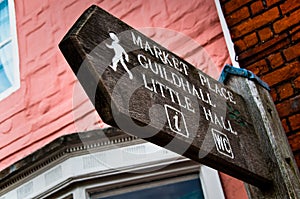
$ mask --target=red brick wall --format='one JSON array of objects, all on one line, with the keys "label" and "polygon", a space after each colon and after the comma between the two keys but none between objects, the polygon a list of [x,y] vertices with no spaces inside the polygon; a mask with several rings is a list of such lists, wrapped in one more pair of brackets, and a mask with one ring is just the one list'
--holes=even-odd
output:
[{"label": "red brick wall", "polygon": [[228,24],[239,62],[241,67],[249,69],[255,73],[271,86],[271,94],[273,98],[284,127],[299,167],[300,167],[300,65],[299,61],[300,53],[300,0],[220,0],[225,17]]}]

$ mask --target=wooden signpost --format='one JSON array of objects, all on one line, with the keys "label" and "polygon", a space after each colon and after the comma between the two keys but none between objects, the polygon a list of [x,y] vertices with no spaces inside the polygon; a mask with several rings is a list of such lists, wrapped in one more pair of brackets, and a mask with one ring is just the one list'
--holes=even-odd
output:
[{"label": "wooden signpost", "polygon": [[63,39],[59,46],[64,55],[102,119],[107,123],[120,129],[185,156],[200,163],[204,164],[261,188],[265,188],[271,185],[271,181],[265,156],[262,152],[253,122],[244,99],[238,94],[195,68],[190,64],[118,19],[96,6],[92,6],[85,11]]}]

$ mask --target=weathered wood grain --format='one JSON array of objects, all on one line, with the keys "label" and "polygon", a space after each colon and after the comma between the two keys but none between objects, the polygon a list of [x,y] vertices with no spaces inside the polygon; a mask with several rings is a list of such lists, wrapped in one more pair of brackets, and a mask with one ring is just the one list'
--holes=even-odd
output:
[{"label": "weathered wood grain", "polygon": [[[198,70],[188,63],[166,49],[100,8],[96,6],[92,6],[86,10],[62,40],[59,46],[66,59],[101,117],[106,123],[192,159],[259,187],[265,187],[271,184],[264,156],[260,149],[258,138],[254,130],[254,124],[249,114],[247,105],[242,97],[227,87]],[[114,57],[121,51],[116,52],[117,45],[128,53],[128,62],[125,53],[121,54],[123,60],[118,60],[116,71],[112,69]],[[126,65],[131,72],[125,70]]]}]

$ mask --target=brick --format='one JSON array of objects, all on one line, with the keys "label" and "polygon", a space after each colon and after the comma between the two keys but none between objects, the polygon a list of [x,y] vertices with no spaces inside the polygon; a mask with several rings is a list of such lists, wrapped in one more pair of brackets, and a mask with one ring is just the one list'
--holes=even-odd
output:
[{"label": "brick", "polygon": [[297,132],[299,133],[289,136],[288,138],[292,151],[298,151],[300,148],[300,132]]},{"label": "brick", "polygon": [[229,27],[231,27],[236,24],[249,17],[250,15],[249,11],[247,7],[244,7],[240,9],[226,17],[227,23]]},{"label": "brick", "polygon": [[237,54],[238,54],[246,50],[247,48],[247,46],[245,42],[241,39],[238,40],[234,42],[234,47]]},{"label": "brick", "polygon": [[266,5],[269,7],[281,1],[279,0],[266,0]]},{"label": "brick", "polygon": [[294,153],[295,160],[298,166],[299,171],[300,169],[300,152],[296,153]]},{"label": "brick", "polygon": [[262,11],[263,9],[264,11],[264,5],[263,7],[262,1],[257,1],[253,3],[250,5],[250,6],[252,14],[254,15]]},{"label": "brick", "polygon": [[300,96],[296,96],[296,97],[289,99],[277,104],[276,106],[278,113],[281,118],[284,117],[289,116],[295,113],[300,111]]},{"label": "brick", "polygon": [[[31,120],[26,116],[25,111],[22,111],[15,115],[11,119],[11,130],[5,134],[1,134],[2,140],[1,138],[0,148],[1,150],[0,151],[5,147],[10,146],[8,145],[13,145],[16,147],[19,145],[14,145],[15,143],[15,141],[27,136],[29,134],[30,136],[30,132],[32,128],[32,120]],[[0,157],[1,159],[1,155]]]},{"label": "brick", "polygon": [[251,47],[258,43],[258,39],[256,33],[251,33],[253,34],[248,35],[243,38],[240,39],[235,42],[234,41],[235,47],[235,49],[238,54],[244,51],[250,47]]},{"label": "brick", "polygon": [[257,75],[259,76],[269,71],[267,64],[265,60],[261,60],[257,62],[256,62],[253,64],[247,67],[247,69],[251,71]]},{"label": "brick", "polygon": [[56,78],[52,78],[56,76],[56,71],[54,70],[58,69],[54,67],[50,67],[50,65],[45,65],[38,70],[31,74],[27,77],[28,81],[28,86],[29,90],[28,92],[30,100],[30,105],[35,103],[56,92],[59,87],[59,83]]},{"label": "brick", "polygon": [[292,59],[300,57],[300,43],[297,44],[292,46],[287,49],[284,50],[283,53],[285,57],[287,60],[288,61],[292,60]]},{"label": "brick", "polygon": [[0,123],[1,123],[5,120],[24,110],[25,109],[24,104],[26,104],[27,96],[26,90],[28,89],[26,84],[27,82],[23,80],[23,82],[21,79],[20,86],[21,88],[16,92],[12,93],[9,97],[2,99],[0,105],[0,113],[1,111],[0,118]]},{"label": "brick", "polygon": [[256,33],[252,33],[252,34],[245,36],[244,40],[247,46],[247,47],[251,47],[258,43],[258,39]]},{"label": "brick", "polygon": [[[292,35],[292,41],[296,41],[300,39],[300,31],[298,32],[297,32],[293,34]],[[300,26],[299,25],[299,27],[300,27]]]},{"label": "brick", "polygon": [[262,43],[254,48],[246,49],[248,50],[240,54],[238,54],[240,63],[241,64],[244,66],[250,65],[251,64],[257,61],[266,57],[275,52],[277,52],[286,46],[289,45],[290,42],[287,36],[287,34],[281,34],[281,35],[274,37],[270,40],[264,43]]},{"label": "brick", "polygon": [[272,30],[268,27],[266,28],[265,28],[261,30],[258,31],[259,37],[262,42],[264,42],[269,39],[273,36],[273,34]]},{"label": "brick", "polygon": [[272,90],[271,88],[270,94],[274,102],[277,102],[279,99],[277,92],[277,91],[274,87]]},{"label": "brick", "polygon": [[284,84],[279,86],[277,89],[280,100],[286,99],[287,98],[293,95],[294,94],[294,90],[292,84],[290,83],[286,83]]},{"label": "brick", "polygon": [[292,13],[288,16],[286,16],[280,20],[275,22],[273,25],[275,33],[279,33],[289,28],[294,25],[299,24],[300,9]]},{"label": "brick", "polygon": [[248,35],[241,39],[235,42],[234,41],[235,46],[235,50],[238,54],[255,45],[258,43],[258,39],[256,33],[251,33],[253,34]]},{"label": "brick", "polygon": [[298,77],[294,80],[294,85],[295,89],[300,89],[300,76]]},{"label": "brick", "polygon": [[[65,115],[72,113],[72,109],[71,102],[65,101],[64,101],[63,102],[59,104],[56,104],[50,109],[51,110],[44,113],[40,112],[42,113],[36,111],[36,113],[35,113],[37,117],[34,122],[32,128],[33,131],[35,131],[43,127],[52,123]],[[41,115],[40,116],[40,117],[37,116]]]},{"label": "brick", "polygon": [[270,85],[271,86],[272,86],[281,82],[289,79],[290,78],[296,77],[300,75],[300,63],[298,62],[294,62],[282,68],[276,70],[261,77],[263,81],[264,81]]},{"label": "brick", "polygon": [[289,116],[290,125],[293,131],[294,130],[300,129],[300,114],[296,114],[294,115],[290,117]]},{"label": "brick", "polygon": [[11,118],[9,118],[1,122],[0,123],[1,134],[4,135],[2,134],[6,134],[10,132],[12,128],[12,123],[13,123]]},{"label": "brick", "polygon": [[33,0],[29,3],[24,3],[24,15],[32,14],[34,12],[38,12],[43,8],[41,7],[45,7],[47,3],[47,1]]},{"label": "brick", "polygon": [[282,121],[281,119],[281,122],[285,132],[287,133],[291,131],[290,130],[289,126],[287,122],[287,119],[283,119]]},{"label": "brick", "polygon": [[237,0],[233,1],[229,1],[227,4],[226,2],[223,8],[225,15],[226,15],[245,5],[246,4],[252,0]]},{"label": "brick", "polygon": [[285,1],[282,5],[281,3],[280,8],[283,14],[287,14],[285,13],[289,12],[297,7],[299,7],[300,5],[299,0],[287,0],[289,1]]},{"label": "brick", "polygon": [[272,68],[274,68],[274,69],[282,65],[283,63],[284,65],[284,61],[282,55],[281,57],[281,53],[277,53],[270,55],[268,58],[268,59]]},{"label": "brick", "polygon": [[280,16],[278,8],[275,7],[251,19],[250,19],[239,25],[238,25],[231,29],[231,33],[234,39],[242,36],[250,32],[254,31],[262,26],[274,21]]},{"label": "brick", "polygon": [[289,31],[291,35],[292,35],[300,31],[300,26],[295,26],[297,27],[294,27]]},{"label": "brick", "polygon": [[[41,52],[45,52],[49,47],[53,45],[52,42],[52,36],[51,32],[48,27],[52,25],[46,23],[42,23],[38,25],[37,25],[34,30],[33,30],[26,35],[27,56],[31,58],[31,59],[35,59],[42,54],[41,53]],[[43,39],[37,39],[40,38],[43,37]]]}]

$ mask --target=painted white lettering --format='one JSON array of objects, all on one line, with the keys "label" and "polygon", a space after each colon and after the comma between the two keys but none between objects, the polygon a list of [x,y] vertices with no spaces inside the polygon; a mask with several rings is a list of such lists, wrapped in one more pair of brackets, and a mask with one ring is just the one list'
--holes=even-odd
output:
[{"label": "painted white lettering", "polygon": [[156,46],[153,46],[155,54],[155,57],[161,60],[162,61],[163,60],[162,55],[162,51],[160,50],[161,49]]},{"label": "painted white lettering", "polygon": [[195,113],[195,110],[192,106],[191,100],[187,97],[185,95],[184,99],[185,97],[185,101],[187,109],[192,112]]},{"label": "painted white lettering", "polygon": [[229,91],[227,91],[228,96],[231,103],[232,102],[234,104],[236,104],[236,102],[233,98],[233,93]]},{"label": "painted white lettering", "polygon": [[181,80],[180,79],[182,78],[177,77],[179,76],[174,73],[170,74],[172,75],[173,84],[179,88],[181,87]]},{"label": "painted white lettering", "polygon": [[209,80],[210,79],[204,76],[204,75],[199,72],[199,78],[202,85],[205,86],[211,91],[222,97],[226,100],[234,104],[236,104],[235,100],[233,98],[233,93],[225,88],[226,87],[222,87],[222,86],[219,88],[220,85],[218,83],[214,83]]},{"label": "painted white lettering", "polygon": [[146,40],[145,45],[145,51],[149,51],[150,52],[153,57],[154,55],[150,46],[148,42]]},{"label": "painted white lettering", "polygon": [[137,38],[136,38],[133,32],[131,32],[132,36],[133,43],[138,46],[142,49],[143,49],[143,46],[142,41],[139,35]]},{"label": "painted white lettering", "polygon": [[210,94],[206,92],[205,91],[206,95],[206,99],[203,93],[202,89],[199,88],[199,92],[201,97],[201,100],[206,103],[213,107],[216,107],[216,105],[212,103],[210,96]]},{"label": "painted white lettering", "polygon": [[152,72],[155,74],[158,74],[159,70],[158,72],[158,64],[155,62],[151,62],[150,58],[149,60],[148,58],[148,63]]},{"label": "painted white lettering", "polygon": [[[199,95],[197,90],[193,84],[192,93],[192,95],[198,97],[196,98],[201,99]],[[200,89],[199,88],[199,90],[200,90]]]},{"label": "painted white lettering", "polygon": [[203,108],[206,120],[211,121],[213,123],[214,122],[211,111],[210,110],[205,108],[204,106]]},{"label": "painted white lettering", "polygon": [[219,119],[215,113],[214,114],[214,123],[220,127],[223,128],[223,127]]},{"label": "painted white lettering", "polygon": [[153,87],[150,87],[147,82],[145,74],[142,74],[144,83],[144,87],[147,89],[151,91],[153,91]]},{"label": "painted white lettering", "polygon": [[188,75],[188,65],[187,65],[184,63],[180,61],[180,65],[184,66],[183,67],[184,73],[186,75]]},{"label": "painted white lettering", "polygon": [[147,69],[148,68],[148,64],[144,63],[146,62],[146,57],[144,55],[140,54],[139,53],[137,57],[139,62],[139,63],[143,68]]},{"label": "painted white lettering", "polygon": [[190,84],[189,84],[188,80],[186,80],[184,81],[182,77],[181,79],[181,83],[183,90],[189,92],[191,94],[190,88]]},{"label": "painted white lettering", "polygon": [[164,78],[163,71],[161,65],[158,65],[159,69],[159,73],[161,78]]},{"label": "painted white lettering", "polygon": [[205,86],[206,82],[206,77],[200,73],[199,72],[199,76],[202,86]]},{"label": "painted white lettering", "polygon": [[172,68],[173,66],[170,60],[169,59],[169,53],[165,52],[167,51],[162,51],[163,55],[163,59],[161,61],[165,64],[169,64]]},{"label": "painted white lettering", "polygon": [[224,117],[220,116],[219,116],[214,112],[210,111],[212,110],[207,109],[204,107],[202,107],[203,109],[206,120],[210,121],[211,122],[221,128],[233,134],[237,135],[237,132],[233,130],[232,126],[230,122],[230,120],[225,120]]},{"label": "painted white lettering", "polygon": [[171,80],[168,76],[168,73],[166,72],[166,68],[161,68],[163,69],[164,79],[171,83],[172,84],[173,83],[172,78]]},{"label": "painted white lettering", "polygon": [[216,141],[217,147],[223,151],[224,151],[223,139],[222,138],[219,134],[214,133],[213,135]]},{"label": "painted white lettering", "polygon": [[175,69],[181,72],[182,70],[183,69],[179,68],[179,62],[177,58],[173,57],[172,58],[173,64]]},{"label": "painted white lettering", "polygon": [[156,82],[159,86],[160,90],[160,94],[163,95],[161,96],[165,98],[164,89],[165,89],[165,85],[164,85],[161,83],[157,81]]},{"label": "painted white lettering", "polygon": [[233,153],[232,152],[229,141],[230,140],[224,139],[223,140],[224,147],[227,153],[229,154]]},{"label": "painted white lettering", "polygon": [[152,56],[154,56],[162,62],[162,63],[170,66],[177,70],[177,71],[182,72],[186,75],[188,75],[188,66],[184,63],[181,61],[180,61],[175,57],[171,55],[170,54],[168,51],[162,50],[158,47],[154,45],[152,46],[151,42],[145,41],[143,41],[141,37],[133,32],[132,33],[131,31],[133,44],[144,50],[145,52],[149,52]]}]

